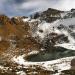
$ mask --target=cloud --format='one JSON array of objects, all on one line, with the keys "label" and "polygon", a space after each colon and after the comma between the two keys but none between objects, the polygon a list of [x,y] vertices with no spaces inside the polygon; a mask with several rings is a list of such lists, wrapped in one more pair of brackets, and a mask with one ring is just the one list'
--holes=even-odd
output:
[{"label": "cloud", "polygon": [[28,0],[13,0],[11,1],[17,4],[20,4],[27,1]]},{"label": "cloud", "polygon": [[66,10],[71,10],[69,9],[75,8],[75,0],[60,0],[59,6],[59,8],[57,4],[57,8],[59,9]]},{"label": "cloud", "polygon": [[48,8],[53,6],[53,2],[54,2],[56,1],[48,0],[30,0],[26,2],[21,3],[23,4],[18,5],[17,9],[22,10],[32,10],[32,11],[28,13],[31,14],[38,11],[42,11],[47,9]]},{"label": "cloud", "polygon": [[0,0],[0,12],[1,12],[7,15],[12,16],[14,16],[21,15],[19,16],[24,15],[29,15],[35,12],[40,11],[46,10],[48,8],[54,8],[62,10],[70,10],[71,8],[75,8],[75,0]]}]

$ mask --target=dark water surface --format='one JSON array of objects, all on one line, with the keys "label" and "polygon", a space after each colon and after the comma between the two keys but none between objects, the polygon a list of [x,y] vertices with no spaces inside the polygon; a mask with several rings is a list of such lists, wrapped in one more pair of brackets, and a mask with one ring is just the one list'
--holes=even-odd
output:
[{"label": "dark water surface", "polygon": [[54,51],[48,51],[50,50],[46,51],[41,51],[40,53],[28,56],[27,59],[29,61],[35,62],[48,61],[57,59],[65,57],[75,56],[75,51],[73,50],[68,50],[64,48],[58,48],[54,49]]}]

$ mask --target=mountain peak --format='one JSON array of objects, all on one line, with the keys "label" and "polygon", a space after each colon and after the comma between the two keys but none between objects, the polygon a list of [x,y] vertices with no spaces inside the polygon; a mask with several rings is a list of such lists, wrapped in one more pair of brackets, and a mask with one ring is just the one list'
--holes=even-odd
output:
[{"label": "mountain peak", "polygon": [[32,14],[32,18],[36,19],[39,18],[41,19],[39,20],[43,20],[47,22],[51,22],[50,23],[56,20],[61,18],[61,13],[64,13],[64,11],[56,10],[58,9],[49,8],[45,11],[41,12],[42,13],[36,12],[33,16]]}]

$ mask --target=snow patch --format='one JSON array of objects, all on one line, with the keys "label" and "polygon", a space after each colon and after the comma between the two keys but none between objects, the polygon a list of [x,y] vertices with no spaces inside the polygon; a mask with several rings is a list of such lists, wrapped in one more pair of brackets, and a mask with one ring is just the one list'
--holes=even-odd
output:
[{"label": "snow patch", "polygon": [[15,73],[18,75],[27,75],[25,72],[21,71]]},{"label": "snow patch", "polygon": [[16,57],[17,56],[13,57],[13,61],[21,65],[25,64],[24,55],[20,56]]},{"label": "snow patch", "polygon": [[75,45],[74,44],[64,43],[62,44],[58,44],[54,46],[58,46],[61,47],[71,50],[75,50]]},{"label": "snow patch", "polygon": [[29,18],[21,19],[25,22],[28,22],[30,19],[31,18]]},{"label": "snow patch", "polygon": [[40,52],[38,51],[33,51],[31,52],[30,52],[26,55],[30,55],[37,54]]}]

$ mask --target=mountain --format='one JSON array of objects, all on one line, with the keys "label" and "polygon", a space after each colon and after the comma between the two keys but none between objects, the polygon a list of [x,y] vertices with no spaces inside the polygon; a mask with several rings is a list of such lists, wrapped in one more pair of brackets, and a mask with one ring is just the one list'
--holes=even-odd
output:
[{"label": "mountain", "polygon": [[9,18],[8,16],[4,15],[0,15],[0,75],[51,75],[66,75],[68,72],[70,75],[75,73],[74,69],[75,69],[75,49],[75,9],[71,9],[70,11],[63,11],[55,9],[49,8],[48,10],[40,12],[38,12],[34,14],[29,17],[23,16],[16,16]]}]

